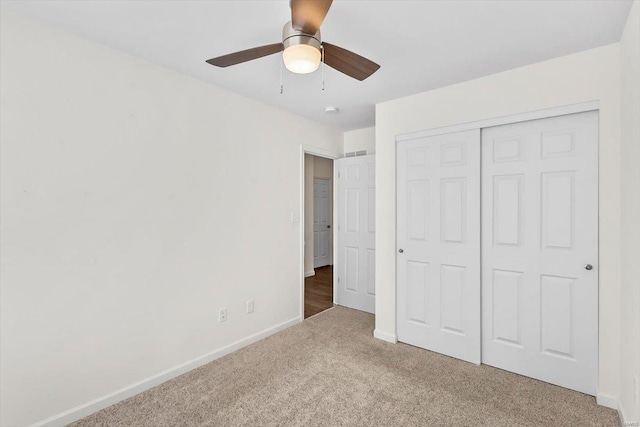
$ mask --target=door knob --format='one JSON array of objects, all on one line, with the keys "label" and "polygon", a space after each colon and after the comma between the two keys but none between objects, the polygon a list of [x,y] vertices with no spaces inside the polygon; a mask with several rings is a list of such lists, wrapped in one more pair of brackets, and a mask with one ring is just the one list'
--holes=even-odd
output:
[{"label": "door knob", "polygon": [[586,264],[584,268],[587,270],[592,270],[593,268],[594,267],[590,264]]},{"label": "door knob", "polygon": [[327,228],[330,229],[331,227],[331,225],[327,225]]},{"label": "door knob", "polygon": [[402,253],[405,251],[403,249],[398,249],[400,250],[397,252]]}]

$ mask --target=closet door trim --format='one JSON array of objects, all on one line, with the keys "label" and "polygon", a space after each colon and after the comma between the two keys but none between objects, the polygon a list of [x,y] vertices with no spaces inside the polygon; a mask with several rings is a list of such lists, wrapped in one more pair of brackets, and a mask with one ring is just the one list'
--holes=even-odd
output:
[{"label": "closet door trim", "polygon": [[398,135],[395,139],[396,143],[398,142],[463,131],[470,130],[479,129],[540,119],[590,111],[595,111],[600,109],[599,101],[591,101],[581,103],[516,114],[488,119],[468,122],[460,124],[440,127]]}]

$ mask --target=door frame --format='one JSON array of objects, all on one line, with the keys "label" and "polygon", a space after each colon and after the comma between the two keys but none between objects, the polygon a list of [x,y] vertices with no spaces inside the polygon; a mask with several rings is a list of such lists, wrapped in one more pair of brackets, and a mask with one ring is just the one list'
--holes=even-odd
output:
[{"label": "door frame", "polygon": [[[299,189],[300,193],[299,218],[299,274],[298,272],[300,297],[299,301],[300,307],[299,315],[300,321],[304,321],[305,285],[305,270],[304,266],[305,258],[305,253],[304,248],[305,244],[305,218],[304,214],[305,208],[305,154],[309,154],[315,156],[335,160],[343,157],[342,153],[304,144],[300,144],[300,172]],[[332,224],[337,224],[337,210],[336,187],[337,183],[335,163],[333,167],[332,208]],[[336,256],[337,244],[337,226],[332,227],[333,246],[332,251],[332,261],[334,272],[337,267],[338,261]],[[336,276],[334,273],[333,278],[333,303],[336,304],[336,295],[337,285]]]},{"label": "door frame", "polygon": [[[399,142],[412,140],[426,137],[475,129],[481,130],[485,128],[522,122],[592,111],[597,111],[600,115],[600,101],[591,101],[510,115],[434,128],[398,135],[395,138],[396,163]],[[602,342],[600,338],[601,324],[600,297],[600,268],[598,268],[598,310],[597,335],[598,345],[597,364],[598,372],[595,398],[597,403],[604,406],[611,407],[608,396],[602,396],[599,392],[600,377],[604,367],[600,356],[602,352]],[[395,300],[396,304],[395,311],[395,325],[394,336],[384,340],[397,343],[398,313],[397,252],[398,248],[398,238],[397,223],[398,219],[396,216],[395,243]],[[597,140],[598,159],[597,173],[598,179],[598,236],[600,236],[600,157],[600,133]],[[395,185],[395,203],[397,209],[398,201],[398,194],[397,189],[398,183],[396,170]],[[598,262],[601,258],[600,243],[597,244]]]}]

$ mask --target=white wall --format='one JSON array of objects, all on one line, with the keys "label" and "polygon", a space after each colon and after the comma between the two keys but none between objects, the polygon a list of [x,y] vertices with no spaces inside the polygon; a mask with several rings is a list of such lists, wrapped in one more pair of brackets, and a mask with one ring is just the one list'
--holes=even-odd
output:
[{"label": "white wall", "polygon": [[[1,424],[8,427],[34,423],[123,388],[276,325],[300,319],[300,224],[291,224],[290,213],[300,214],[301,143],[339,154],[343,135],[317,124],[135,58],[2,11],[0,20],[1,253]],[[218,308],[228,307],[228,322],[217,323]],[[255,298],[255,313],[244,314],[245,300]]]},{"label": "white wall", "polygon": [[366,150],[368,154],[375,154],[375,127],[371,127],[344,132],[343,153],[355,152],[356,151]]},{"label": "white wall", "polygon": [[600,308],[599,401],[615,406],[619,388],[620,338],[620,165],[620,84],[619,45],[615,44],[567,56],[377,105],[376,110],[376,153],[377,163],[376,186],[377,191],[376,210],[376,336],[396,336],[396,206],[396,163],[395,136],[406,133],[596,100],[600,102],[600,282]]},{"label": "white wall", "polygon": [[620,44],[621,52],[622,104],[622,166],[621,170],[622,192],[622,252],[621,325],[621,357],[620,362],[621,376],[620,408],[626,422],[640,421],[640,365],[640,2],[636,0],[633,4]]}]

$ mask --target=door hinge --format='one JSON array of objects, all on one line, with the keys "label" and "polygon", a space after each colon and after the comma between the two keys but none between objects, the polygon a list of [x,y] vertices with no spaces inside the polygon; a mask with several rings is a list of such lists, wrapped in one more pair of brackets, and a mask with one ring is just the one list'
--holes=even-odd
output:
[{"label": "door hinge", "polygon": [[340,283],[340,277],[337,277],[337,282]]},{"label": "door hinge", "polygon": [[338,173],[337,176],[338,174],[338,178],[339,180],[341,175],[339,171]]}]

